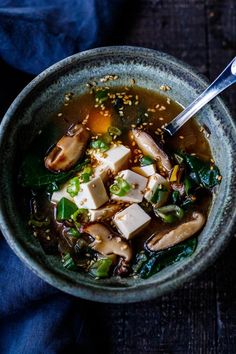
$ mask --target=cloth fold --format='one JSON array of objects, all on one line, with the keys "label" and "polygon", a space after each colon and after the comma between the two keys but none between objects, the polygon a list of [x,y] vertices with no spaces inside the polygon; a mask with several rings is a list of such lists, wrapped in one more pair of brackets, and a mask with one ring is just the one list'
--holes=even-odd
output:
[{"label": "cloth fold", "polygon": [[7,62],[14,67],[31,74],[37,74],[54,63],[68,56],[83,50],[103,45],[110,36],[120,14],[124,0],[26,0],[0,0],[0,56]]}]

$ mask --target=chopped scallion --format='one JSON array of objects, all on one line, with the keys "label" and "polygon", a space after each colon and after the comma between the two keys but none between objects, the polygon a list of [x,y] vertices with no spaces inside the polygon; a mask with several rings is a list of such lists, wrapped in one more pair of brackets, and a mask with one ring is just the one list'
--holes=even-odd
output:
[{"label": "chopped scallion", "polygon": [[89,273],[93,276],[97,278],[105,278],[109,276],[109,271],[112,264],[112,260],[109,258],[103,258],[98,260],[94,263],[92,265],[89,269]]},{"label": "chopped scallion", "polygon": [[179,220],[184,216],[184,212],[183,209],[176,205],[169,205],[159,208],[154,208],[154,210],[155,214],[159,217],[166,223],[171,223],[175,222]]},{"label": "chopped scallion", "polygon": [[90,148],[97,149],[98,149],[103,152],[107,151],[109,149],[109,145],[102,140],[100,139],[96,139],[98,140],[93,140],[90,145],[92,147]]},{"label": "chopped scallion", "polygon": [[141,158],[140,161],[140,165],[142,166],[146,166],[152,164],[153,164],[154,160],[150,157],[149,156],[145,156]]},{"label": "chopped scallion", "polygon": [[77,268],[75,263],[73,259],[70,254],[71,253],[67,253],[62,257],[63,267],[69,270],[76,270],[76,268]]},{"label": "chopped scallion", "polygon": [[67,192],[71,197],[75,197],[78,193],[80,190],[80,185],[79,178],[77,177],[72,178],[69,182],[69,184],[67,188]]},{"label": "chopped scallion", "polygon": [[121,197],[126,195],[131,189],[131,185],[124,179],[120,177],[117,177],[114,184],[109,187],[111,193]]}]

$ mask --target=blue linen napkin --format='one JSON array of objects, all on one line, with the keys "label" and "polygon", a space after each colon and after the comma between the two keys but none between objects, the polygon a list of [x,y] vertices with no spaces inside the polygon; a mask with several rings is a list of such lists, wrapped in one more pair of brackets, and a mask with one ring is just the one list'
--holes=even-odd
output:
[{"label": "blue linen napkin", "polygon": [[0,0],[0,56],[7,62],[14,67],[31,74],[37,74],[54,63],[68,56],[83,50],[94,47],[104,45],[105,41],[111,36],[111,31],[116,24],[116,20],[120,13],[124,0]]},{"label": "blue linen napkin", "polygon": [[[111,34],[124,0],[4,0],[0,0],[0,58],[14,67],[30,74],[36,74],[55,62],[69,55],[95,46],[104,45]],[[97,353],[92,344],[95,340],[89,337],[89,331],[83,318],[81,308],[86,302],[63,293],[45,283],[31,272],[15,255],[0,234],[0,354],[14,354]],[[12,87],[14,87],[15,74],[9,77]],[[5,99],[5,93],[0,91],[0,96]]]}]

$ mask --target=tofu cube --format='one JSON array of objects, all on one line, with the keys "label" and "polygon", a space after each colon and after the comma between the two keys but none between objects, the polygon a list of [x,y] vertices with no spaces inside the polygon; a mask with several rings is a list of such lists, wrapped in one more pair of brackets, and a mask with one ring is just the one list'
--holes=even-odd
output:
[{"label": "tofu cube", "polygon": [[113,147],[107,151],[103,153],[98,152],[94,154],[94,157],[99,161],[104,164],[108,165],[112,172],[117,173],[128,166],[129,160],[131,156],[131,150],[123,145],[119,145]]},{"label": "tofu cube", "polygon": [[[144,193],[144,198],[148,201],[150,202],[156,191],[159,186],[161,185],[167,188],[167,190],[166,194],[162,196],[163,200],[161,202],[162,205],[167,201],[169,194],[169,184],[167,180],[163,177],[157,173],[156,173],[150,177],[149,178],[145,194]],[[157,205],[160,206],[161,206],[161,205]]]},{"label": "tofu cube", "polygon": [[98,177],[100,176],[103,182],[106,182],[108,179],[108,172],[110,169],[110,167],[106,164],[100,163],[95,167],[94,168],[93,175],[94,177]]},{"label": "tofu cube", "polygon": [[67,191],[68,183],[65,183],[60,190],[53,192],[51,199],[52,204],[53,203],[57,203],[56,204],[64,197],[71,201],[73,201],[73,199]]},{"label": "tofu cube", "polygon": [[134,172],[139,174],[145,177],[149,177],[153,175],[154,173],[155,175],[156,169],[156,165],[154,164],[149,164],[151,165],[143,166],[138,166],[132,167],[132,169]]},{"label": "tofu cube", "polygon": [[122,211],[116,214],[113,219],[116,226],[122,234],[126,239],[131,239],[139,233],[148,225],[151,220],[151,217],[137,204],[132,204],[132,205],[128,207]]},{"label": "tofu cube", "polygon": [[109,219],[113,217],[115,213],[119,211],[121,209],[121,205],[117,204],[110,204],[106,205],[101,207],[101,208],[94,210],[89,210],[89,218],[91,222],[97,221],[101,221]]},{"label": "tofu cube", "polygon": [[112,194],[112,199],[126,202],[137,203],[141,202],[143,199],[144,193],[148,180],[147,178],[140,175],[132,171],[127,169],[128,170],[120,171],[119,176],[128,182],[131,186],[131,190],[124,196],[119,196]]},{"label": "tofu cube", "polygon": [[102,180],[101,177],[96,177],[87,183],[82,183],[80,186],[80,190],[78,194],[74,197],[74,201],[78,208],[95,209],[99,208],[102,205],[108,201],[108,196]]}]

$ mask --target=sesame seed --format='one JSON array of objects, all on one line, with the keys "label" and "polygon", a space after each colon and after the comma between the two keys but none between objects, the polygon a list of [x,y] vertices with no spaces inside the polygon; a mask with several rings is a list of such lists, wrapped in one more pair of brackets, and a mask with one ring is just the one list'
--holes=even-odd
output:
[{"label": "sesame seed", "polygon": [[57,117],[61,117],[63,115],[60,111],[57,115],[59,116]]},{"label": "sesame seed", "polygon": [[179,139],[183,140],[184,138],[185,137],[181,135],[180,137],[179,135]]}]

